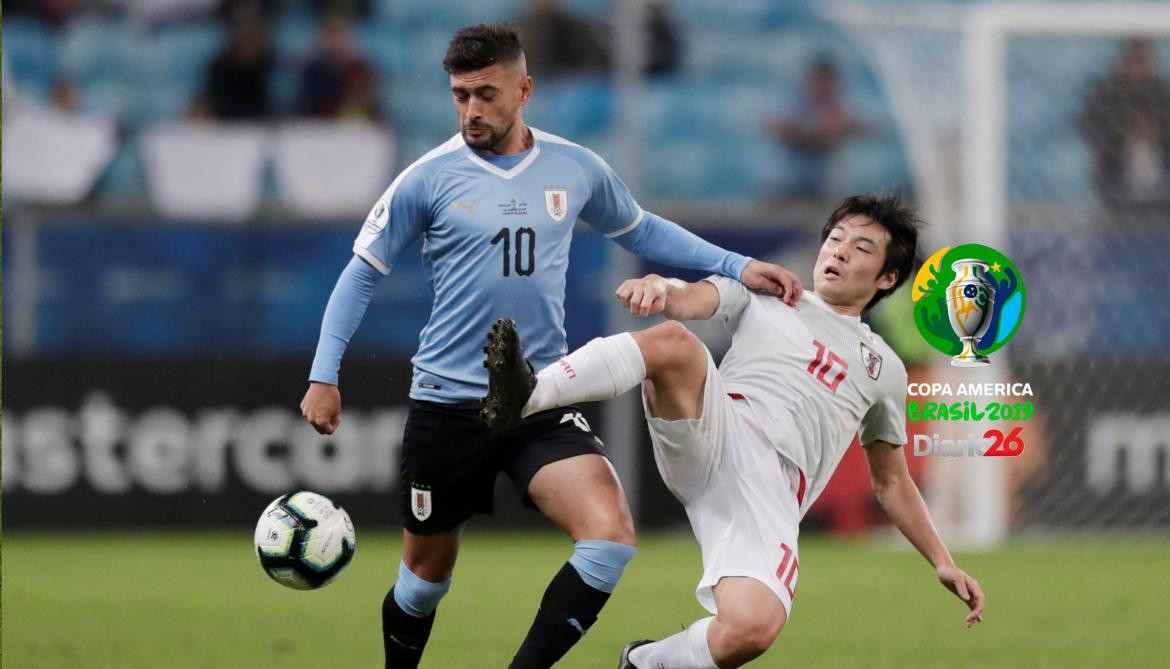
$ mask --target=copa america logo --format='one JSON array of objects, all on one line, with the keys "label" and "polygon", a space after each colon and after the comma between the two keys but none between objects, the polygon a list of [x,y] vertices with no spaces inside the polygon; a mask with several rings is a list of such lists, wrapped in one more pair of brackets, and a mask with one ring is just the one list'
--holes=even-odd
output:
[{"label": "copa america logo", "polygon": [[914,317],[920,333],[934,348],[952,356],[951,365],[958,367],[982,367],[990,364],[989,354],[1002,347],[1019,329],[1025,305],[1024,285],[1016,267],[1006,256],[992,248],[976,244],[968,244],[955,247],[945,247],[932,255],[918,272],[913,285]]}]

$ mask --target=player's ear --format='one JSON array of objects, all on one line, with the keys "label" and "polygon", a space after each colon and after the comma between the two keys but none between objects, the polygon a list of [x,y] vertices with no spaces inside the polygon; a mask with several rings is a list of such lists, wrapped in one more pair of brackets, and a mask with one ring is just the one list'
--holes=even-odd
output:
[{"label": "player's ear", "polygon": [[519,102],[521,106],[525,106],[531,97],[533,89],[533,81],[531,76],[524,74],[521,84],[521,93]]},{"label": "player's ear", "polygon": [[876,286],[878,290],[886,290],[894,286],[897,282],[899,274],[897,270],[890,270],[890,271],[880,276],[879,277]]}]

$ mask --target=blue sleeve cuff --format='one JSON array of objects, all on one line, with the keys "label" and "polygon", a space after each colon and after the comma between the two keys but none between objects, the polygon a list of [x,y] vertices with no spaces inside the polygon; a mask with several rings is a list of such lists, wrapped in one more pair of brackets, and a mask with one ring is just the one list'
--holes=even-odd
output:
[{"label": "blue sleeve cuff", "polygon": [[740,255],[733,252],[727,252],[728,256],[724,263],[725,271],[719,273],[738,281],[742,281],[742,275],[747,265],[751,262],[752,258]]},{"label": "blue sleeve cuff", "polygon": [[338,385],[341,360],[350,339],[360,323],[372,296],[374,288],[383,275],[359,256],[354,256],[339,277],[325,310],[318,344],[309,377],[310,381]]}]

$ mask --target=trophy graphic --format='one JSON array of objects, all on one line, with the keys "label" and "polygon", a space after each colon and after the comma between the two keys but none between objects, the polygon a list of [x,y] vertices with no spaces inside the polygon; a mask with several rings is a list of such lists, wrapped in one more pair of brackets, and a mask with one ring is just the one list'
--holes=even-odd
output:
[{"label": "trophy graphic", "polygon": [[977,350],[976,342],[984,336],[990,324],[993,312],[995,291],[991,283],[985,276],[989,265],[978,259],[963,259],[954,262],[951,267],[956,276],[947,288],[946,304],[950,325],[962,344],[961,352],[952,358],[951,365],[959,367],[980,367],[990,364],[989,358]]}]

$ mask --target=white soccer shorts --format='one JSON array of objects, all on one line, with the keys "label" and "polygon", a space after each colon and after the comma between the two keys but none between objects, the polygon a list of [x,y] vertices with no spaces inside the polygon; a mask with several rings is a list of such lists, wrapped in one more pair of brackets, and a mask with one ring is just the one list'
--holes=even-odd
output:
[{"label": "white soccer shorts", "polygon": [[707,369],[701,418],[671,421],[651,416],[645,393],[643,401],[658,470],[666,485],[685,507],[695,535],[701,546],[704,573],[696,589],[696,597],[706,610],[717,613],[713,589],[722,577],[750,577],[766,585],[780,599],[790,617],[798,576],[799,497],[804,493],[804,478],[797,467],[770,445],[747,401],[741,395],[727,395],[711,355],[707,352]]}]

